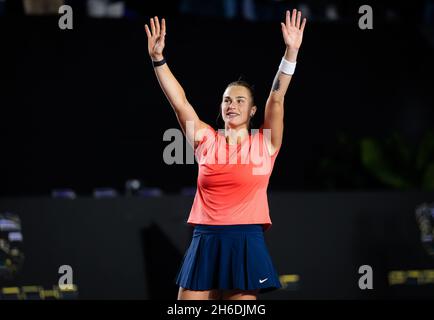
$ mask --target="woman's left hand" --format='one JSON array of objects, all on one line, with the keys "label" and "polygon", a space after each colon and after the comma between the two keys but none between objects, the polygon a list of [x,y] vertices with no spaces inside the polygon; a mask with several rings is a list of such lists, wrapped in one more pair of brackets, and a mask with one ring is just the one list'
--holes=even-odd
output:
[{"label": "woman's left hand", "polygon": [[306,23],[306,18],[301,19],[301,11],[298,11],[294,8],[292,12],[292,18],[289,10],[286,11],[286,23],[281,22],[282,33],[286,47],[291,50],[297,50],[300,48],[302,41],[304,28]]}]

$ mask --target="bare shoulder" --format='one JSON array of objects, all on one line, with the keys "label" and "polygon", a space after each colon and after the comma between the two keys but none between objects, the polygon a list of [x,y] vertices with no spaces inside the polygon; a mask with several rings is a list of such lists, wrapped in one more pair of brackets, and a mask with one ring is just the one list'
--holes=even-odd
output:
[{"label": "bare shoulder", "polygon": [[213,128],[208,124],[200,120],[197,128],[194,128],[195,132],[195,141],[201,141],[205,136],[209,134],[213,134],[215,132]]},{"label": "bare shoulder", "polygon": [[215,133],[215,130],[208,124],[202,121],[199,121],[198,127],[194,128],[195,135],[193,136],[195,137],[194,140],[195,148],[204,138],[204,137],[212,135],[212,137]]},{"label": "bare shoulder", "polygon": [[264,125],[261,125],[259,132],[261,132],[262,137],[265,144],[267,148],[269,155],[272,156],[277,152],[280,147],[280,145],[278,146],[273,144],[271,140],[271,134],[267,134],[267,133],[266,129],[264,132]]},{"label": "bare shoulder", "polygon": [[270,156],[274,156],[279,149],[279,147],[273,146],[271,143],[270,146],[266,147],[268,148],[268,151]]}]

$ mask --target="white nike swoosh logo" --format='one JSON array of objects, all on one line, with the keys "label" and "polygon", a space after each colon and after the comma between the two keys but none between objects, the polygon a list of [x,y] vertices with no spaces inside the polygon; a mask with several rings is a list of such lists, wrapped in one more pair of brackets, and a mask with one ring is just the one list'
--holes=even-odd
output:
[{"label": "white nike swoosh logo", "polygon": [[267,278],[263,279],[259,279],[259,283],[263,283],[269,279]]}]

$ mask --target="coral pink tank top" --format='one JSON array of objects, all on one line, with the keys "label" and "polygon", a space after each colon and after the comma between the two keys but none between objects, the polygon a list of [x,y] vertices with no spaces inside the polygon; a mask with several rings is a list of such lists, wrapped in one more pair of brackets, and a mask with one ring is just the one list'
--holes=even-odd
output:
[{"label": "coral pink tank top", "polygon": [[271,227],[267,194],[267,189],[269,181],[279,149],[271,156],[266,146],[264,136],[267,137],[267,131],[264,135],[263,129],[254,130],[248,137],[244,137],[242,141],[236,145],[228,145],[223,131],[216,131],[210,127],[205,136],[195,149],[195,156],[199,166],[196,193],[187,223],[193,225],[198,224],[217,225],[252,224],[262,224],[265,230]]}]

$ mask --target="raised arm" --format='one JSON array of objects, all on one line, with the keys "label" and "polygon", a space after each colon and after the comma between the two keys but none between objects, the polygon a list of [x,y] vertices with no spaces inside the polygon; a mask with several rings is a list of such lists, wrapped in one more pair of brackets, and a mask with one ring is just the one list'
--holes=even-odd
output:
[{"label": "raised arm", "polygon": [[[279,69],[273,81],[272,88],[266,103],[263,129],[271,129],[271,144],[270,151],[273,155],[276,150],[280,148],[282,142],[284,122],[284,97],[292,77],[292,75],[284,73]],[[286,11],[286,22],[281,24],[282,33],[286,48],[283,58],[291,63],[296,63],[298,52],[302,42],[303,33],[306,22],[306,17],[301,21],[301,12],[294,9],[292,13],[292,18],[290,11]]]},{"label": "raised arm", "polygon": [[[165,45],[166,25],[165,18],[162,19],[161,28],[158,17],[150,18],[150,28],[145,23],[145,29],[148,41],[148,51],[154,65],[154,70],[160,85],[160,86],[176,114],[179,123],[187,139],[192,146],[196,147],[198,143],[202,138],[200,129],[206,128],[207,124],[201,121],[192,106],[187,99],[184,90],[170,70],[167,64],[164,60],[163,51]],[[186,121],[194,121],[194,132],[186,132]]]}]

